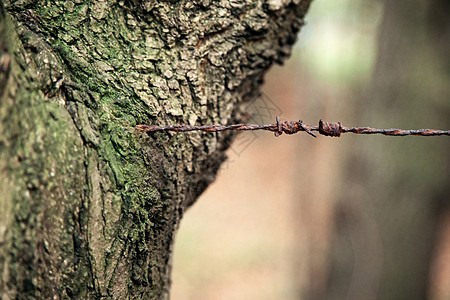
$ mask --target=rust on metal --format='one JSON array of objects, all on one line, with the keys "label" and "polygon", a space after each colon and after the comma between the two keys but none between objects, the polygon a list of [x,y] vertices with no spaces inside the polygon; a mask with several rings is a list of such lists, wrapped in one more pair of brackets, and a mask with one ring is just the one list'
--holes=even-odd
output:
[{"label": "rust on metal", "polygon": [[316,131],[325,136],[338,137],[345,133],[364,134],[380,134],[388,136],[407,136],[411,135],[422,136],[431,136],[450,135],[450,130],[420,129],[416,130],[388,129],[381,129],[366,127],[344,127],[341,122],[334,123],[330,123],[320,120],[318,126],[304,124],[302,120],[296,121],[281,121],[278,115],[275,124],[243,124],[221,125],[202,125],[198,126],[188,125],[171,125],[167,126],[147,125],[137,125],[136,128],[141,131],[149,133],[151,132],[164,131],[185,132],[194,131],[217,132],[231,130],[241,131],[256,130],[265,130],[274,132],[275,136],[279,136],[284,133],[287,134],[294,134],[300,131],[303,131],[314,137],[318,137],[312,131]]}]

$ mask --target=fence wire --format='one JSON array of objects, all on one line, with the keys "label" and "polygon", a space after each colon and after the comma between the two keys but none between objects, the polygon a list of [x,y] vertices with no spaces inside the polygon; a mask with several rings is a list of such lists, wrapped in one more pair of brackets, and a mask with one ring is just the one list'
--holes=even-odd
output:
[{"label": "fence wire", "polygon": [[229,130],[244,131],[265,130],[274,132],[275,136],[279,136],[284,133],[287,134],[294,134],[303,131],[314,137],[318,137],[312,132],[317,132],[323,136],[338,137],[345,133],[362,134],[380,134],[388,136],[408,136],[412,135],[419,136],[431,136],[450,135],[450,130],[423,129],[413,130],[407,130],[391,128],[389,129],[380,129],[368,127],[344,127],[341,122],[334,123],[330,123],[319,120],[318,126],[304,124],[302,120],[296,121],[281,121],[278,115],[274,124],[243,124],[221,125],[203,125],[199,126],[187,125],[171,125],[167,126],[147,125],[137,125],[136,128],[141,131],[149,133],[151,132],[166,131],[183,132],[194,131],[217,132],[225,131]]}]

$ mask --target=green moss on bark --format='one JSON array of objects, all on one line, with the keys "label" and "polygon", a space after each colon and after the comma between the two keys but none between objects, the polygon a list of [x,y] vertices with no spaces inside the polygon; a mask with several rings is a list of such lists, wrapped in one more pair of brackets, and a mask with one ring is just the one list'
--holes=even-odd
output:
[{"label": "green moss on bark", "polygon": [[7,2],[6,9],[19,44],[9,48],[13,62],[6,100],[1,109],[0,119],[3,136],[1,156],[6,176],[1,182],[6,188],[10,214],[0,225],[11,227],[0,246],[2,296],[13,298],[17,296],[43,298],[129,298],[166,299],[169,293],[170,258],[174,236],[183,213],[214,178],[232,138],[230,134],[197,133],[182,135],[167,134],[143,135],[134,129],[136,124],[221,123],[240,121],[246,114],[241,108],[245,101],[257,95],[264,73],[273,62],[280,62],[287,56],[308,6],[308,1],[270,5],[263,1],[233,2],[159,1],[83,1]]}]

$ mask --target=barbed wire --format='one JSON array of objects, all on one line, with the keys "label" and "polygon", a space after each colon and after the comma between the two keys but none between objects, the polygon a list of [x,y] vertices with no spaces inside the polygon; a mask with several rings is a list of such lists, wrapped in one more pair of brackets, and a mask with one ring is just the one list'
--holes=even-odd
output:
[{"label": "barbed wire", "polygon": [[294,134],[298,132],[303,131],[314,137],[318,137],[312,131],[316,131],[320,134],[325,136],[338,137],[345,133],[362,134],[380,134],[388,136],[407,136],[411,135],[422,136],[431,136],[450,135],[450,130],[423,129],[413,130],[406,130],[390,128],[391,129],[380,129],[368,127],[344,127],[341,122],[334,123],[330,123],[319,120],[318,126],[304,124],[302,120],[296,121],[281,121],[278,115],[274,124],[265,124],[261,125],[255,124],[243,124],[221,125],[203,125],[199,126],[187,125],[171,125],[167,126],[147,125],[137,125],[136,128],[141,131],[149,133],[151,132],[166,131],[183,132],[194,131],[217,132],[231,130],[242,131],[265,130],[274,132],[275,136],[279,136],[284,133],[289,134]]}]

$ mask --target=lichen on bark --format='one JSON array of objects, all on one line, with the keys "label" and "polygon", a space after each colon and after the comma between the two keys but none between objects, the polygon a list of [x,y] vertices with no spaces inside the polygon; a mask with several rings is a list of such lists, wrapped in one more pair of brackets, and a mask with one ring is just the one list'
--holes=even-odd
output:
[{"label": "lichen on bark", "polygon": [[3,298],[126,298],[168,299],[170,282],[170,258],[174,236],[183,213],[213,180],[234,135],[228,133],[210,134],[206,133],[142,135],[133,128],[138,124],[185,124],[228,123],[241,121],[247,116],[242,104],[258,95],[264,72],[275,62],[280,63],[288,56],[310,1],[5,1],[1,14],[1,55],[10,57],[7,69],[0,67],[0,78],[5,78],[0,110],[0,176],[5,210],[0,215],[0,290]]}]

